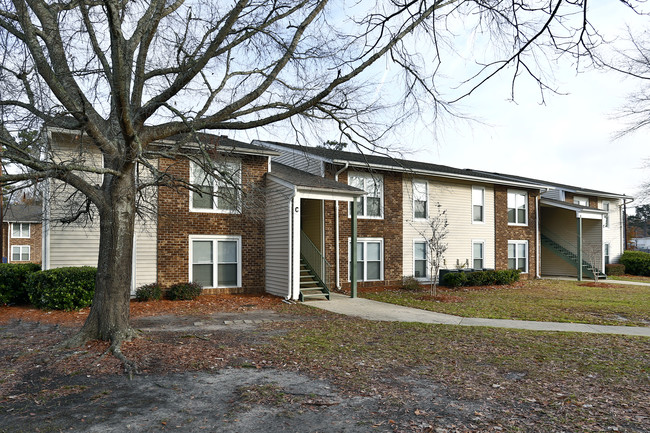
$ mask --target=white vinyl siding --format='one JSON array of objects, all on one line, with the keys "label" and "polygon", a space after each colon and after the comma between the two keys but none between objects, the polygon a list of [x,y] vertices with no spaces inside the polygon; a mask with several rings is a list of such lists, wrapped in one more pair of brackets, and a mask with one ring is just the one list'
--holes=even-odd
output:
[{"label": "white vinyl siding", "polygon": [[289,273],[290,265],[290,250],[289,246],[290,236],[290,212],[289,205],[293,190],[270,180],[266,192],[266,214],[265,223],[266,227],[265,244],[265,276],[266,292],[278,296],[287,297],[289,293],[290,281]]},{"label": "white vinyl siding", "polygon": [[[383,239],[379,238],[357,238],[357,281],[379,281],[383,280]],[[351,258],[351,241],[349,238],[348,243],[348,258]],[[348,281],[350,277],[351,262],[348,262]]]},{"label": "white vinyl siding", "polygon": [[190,257],[189,280],[198,283],[207,288],[220,287],[241,287],[241,236],[208,236],[190,235]]},{"label": "white vinyl siding", "polygon": [[429,204],[428,195],[428,182],[420,180],[413,180],[413,219],[426,219],[428,216],[428,202]]},{"label": "white vinyl siding", "polygon": [[[488,185],[480,185],[485,191],[484,215],[485,219],[485,224],[474,224],[472,220],[472,186],[477,186],[468,182],[456,181],[431,177],[428,181],[428,185],[430,216],[437,214],[436,205],[440,203],[441,209],[446,211],[449,232],[445,239],[448,248],[444,255],[441,265],[441,269],[454,269],[457,262],[472,264],[472,241],[476,239],[485,240],[484,263],[484,268],[495,268],[494,189]],[[414,242],[426,238],[427,226],[427,220],[413,219],[412,179],[405,175],[402,183],[403,193],[403,241],[402,245],[403,255],[402,267],[404,276],[415,275],[414,263]]]},{"label": "white vinyl siding", "polygon": [[17,245],[11,247],[11,262],[26,261],[30,261],[30,246],[24,245]]},{"label": "white vinyl siding", "polygon": [[210,175],[205,172],[202,167],[192,162],[190,164],[190,182],[197,191],[190,192],[190,210],[196,212],[213,212],[232,213],[237,211],[239,207],[239,193],[241,186],[241,163],[238,161],[219,161],[215,163],[215,171],[214,175]]},{"label": "white vinyl siding", "polygon": [[484,213],[485,207],[485,189],[482,187],[472,187],[472,219],[473,223],[485,223],[485,217]]},{"label": "white vinyl siding", "polygon": [[[349,185],[365,191],[367,194],[359,199],[357,213],[358,218],[374,218],[378,219],[383,218],[383,208],[384,204],[383,189],[383,176],[378,174],[362,173],[350,173],[348,183]],[[351,216],[352,203],[350,203],[348,215]]]},{"label": "white vinyl siding", "polygon": [[610,209],[610,205],[609,201],[603,201],[601,204],[601,209],[607,212],[603,217],[603,227],[605,228],[609,228],[610,224],[610,217],[609,213]]},{"label": "white vinyl siding", "polygon": [[519,269],[523,273],[528,273],[528,241],[508,241],[508,269]]},{"label": "white vinyl siding", "polygon": [[472,265],[471,265],[473,269],[481,269],[485,268],[484,264],[485,250],[485,242],[482,240],[476,241],[472,241]]},{"label": "white vinyl siding", "polygon": [[507,195],[507,203],[508,225],[528,225],[528,212],[527,193],[524,191],[508,190]]},{"label": "white vinyl siding", "polygon": [[13,238],[30,238],[30,223],[12,223],[12,227],[11,236]]},{"label": "white vinyl siding", "polygon": [[414,259],[413,270],[414,268],[413,276],[416,278],[426,278],[428,273],[428,263],[427,256],[428,250],[426,241],[421,240],[419,241],[414,241],[413,248],[413,255]]}]

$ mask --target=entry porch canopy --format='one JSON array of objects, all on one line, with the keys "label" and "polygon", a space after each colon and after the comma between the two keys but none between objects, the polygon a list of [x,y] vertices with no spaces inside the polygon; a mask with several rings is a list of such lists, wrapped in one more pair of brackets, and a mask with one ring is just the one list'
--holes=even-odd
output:
[{"label": "entry porch canopy", "polygon": [[[351,229],[351,243],[356,246],[357,234],[357,198],[367,195],[365,191],[331,179],[311,174],[276,162],[272,162],[272,170],[267,174],[266,263],[266,291],[293,300],[299,299],[300,291],[300,257],[301,203],[302,199],[352,202]],[[357,248],[351,248],[351,296],[356,298],[357,292]],[[338,210],[335,214],[336,233],[338,236]],[[336,269],[338,274],[339,263],[337,247]]]}]

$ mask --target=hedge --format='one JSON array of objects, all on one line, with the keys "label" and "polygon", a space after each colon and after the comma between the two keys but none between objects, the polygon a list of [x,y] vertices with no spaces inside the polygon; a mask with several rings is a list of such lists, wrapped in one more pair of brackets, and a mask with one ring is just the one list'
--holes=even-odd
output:
[{"label": "hedge", "polygon": [[625,266],[622,264],[608,264],[604,266],[606,271],[605,273],[609,276],[625,275]]},{"label": "hedge", "polygon": [[165,293],[165,297],[170,300],[193,300],[200,296],[202,292],[202,286],[197,283],[193,282],[186,283],[178,283],[171,286]]},{"label": "hedge", "polygon": [[13,304],[27,303],[29,300],[27,292],[27,279],[29,275],[35,272],[40,271],[41,267],[39,264],[29,263],[22,264],[6,263],[0,264],[0,305],[12,303]]},{"label": "hedge", "polygon": [[135,294],[135,300],[143,302],[143,301],[160,300],[162,297],[162,290],[161,286],[156,283],[149,283],[151,284],[146,284],[137,288]]},{"label": "hedge", "polygon": [[488,270],[486,271],[463,272],[449,273],[444,276],[442,281],[442,285],[454,288],[464,286],[502,285],[511,284],[519,280],[520,272],[519,270]]},{"label": "hedge", "polygon": [[96,268],[92,267],[65,267],[36,272],[30,275],[28,279],[28,293],[30,302],[38,309],[75,310],[90,306],[93,298],[95,286]]},{"label": "hedge", "polygon": [[647,253],[639,251],[625,251],[620,258],[620,263],[625,266],[625,272],[633,275],[650,276],[650,253]]}]

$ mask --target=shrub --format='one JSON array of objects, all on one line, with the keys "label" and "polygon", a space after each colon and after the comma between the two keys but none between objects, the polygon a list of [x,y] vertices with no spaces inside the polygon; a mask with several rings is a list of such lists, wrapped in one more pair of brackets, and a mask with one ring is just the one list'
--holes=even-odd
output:
[{"label": "shrub", "polygon": [[519,281],[521,270],[496,270],[489,272],[494,272],[494,285],[507,285]]},{"label": "shrub", "polygon": [[193,300],[200,296],[202,292],[202,287],[198,283],[192,282],[186,283],[178,283],[173,285],[167,290],[166,294],[166,298],[170,300]]},{"label": "shrub", "polygon": [[423,289],[421,284],[420,283],[415,277],[411,276],[405,276],[402,280],[402,287],[400,287],[404,290],[413,291],[419,291]]},{"label": "shrub", "polygon": [[443,278],[442,285],[453,288],[462,287],[460,286],[466,285],[467,281],[467,277],[466,273],[462,272],[455,272],[446,274]]},{"label": "shrub", "polygon": [[650,254],[645,252],[637,251],[625,251],[620,259],[620,263],[625,266],[625,270],[628,274],[646,276],[650,276]]},{"label": "shrub", "polygon": [[606,266],[605,264],[606,274],[611,276],[624,275],[625,273],[625,265],[621,264],[607,264]]},{"label": "shrub", "polygon": [[162,290],[160,286],[156,283],[151,283],[143,285],[136,289],[135,295],[135,299],[142,302],[143,301],[160,300],[162,297]]},{"label": "shrub", "polygon": [[12,303],[27,303],[29,300],[27,293],[27,279],[30,274],[40,270],[42,266],[32,263],[18,264],[8,263],[4,263],[0,265],[0,305]]},{"label": "shrub", "polygon": [[90,306],[93,298],[95,286],[96,267],[68,267],[52,269],[33,273],[28,277],[28,293],[30,302],[36,307],[41,309],[74,310]]}]

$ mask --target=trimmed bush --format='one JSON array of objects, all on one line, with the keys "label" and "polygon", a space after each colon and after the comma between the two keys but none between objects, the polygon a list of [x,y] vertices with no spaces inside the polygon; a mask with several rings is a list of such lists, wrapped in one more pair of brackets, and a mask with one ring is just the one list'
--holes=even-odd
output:
[{"label": "trimmed bush", "polygon": [[619,262],[625,266],[625,270],[628,274],[646,276],[650,276],[650,254],[645,252],[637,251],[625,251],[622,255]]},{"label": "trimmed bush", "polygon": [[178,283],[171,286],[166,292],[166,298],[170,300],[193,300],[200,296],[202,292],[202,287],[198,283],[192,282],[186,283]]},{"label": "trimmed bush", "polygon": [[84,308],[91,305],[94,293],[96,273],[96,267],[65,267],[32,273],[28,278],[28,293],[30,302],[37,308],[46,309],[64,310],[68,311]]},{"label": "trimmed bush", "polygon": [[13,304],[27,303],[29,300],[27,292],[27,279],[29,275],[35,272],[40,271],[41,267],[39,264],[29,263],[22,264],[6,263],[0,264],[0,305],[12,303]]},{"label": "trimmed bush", "polygon": [[614,276],[623,275],[625,274],[625,265],[621,264],[609,264],[605,265],[606,272],[605,273],[610,276]]},{"label": "trimmed bush", "polygon": [[445,286],[453,288],[462,287],[460,286],[466,285],[467,281],[467,277],[466,273],[462,272],[458,272],[456,273],[449,273],[444,275],[442,283]]},{"label": "trimmed bush", "polygon": [[464,286],[504,285],[511,284],[519,280],[520,274],[520,270],[488,270],[486,271],[481,271],[454,273],[449,273],[443,276],[442,285],[449,287],[454,288]]},{"label": "trimmed bush", "polygon": [[422,285],[420,283],[415,277],[411,276],[405,276],[402,280],[402,287],[400,287],[404,290],[411,291],[419,291],[423,289]]},{"label": "trimmed bush", "polygon": [[136,289],[135,295],[135,299],[142,302],[145,301],[158,300],[162,299],[162,290],[160,286],[156,283],[151,283],[143,285]]}]

